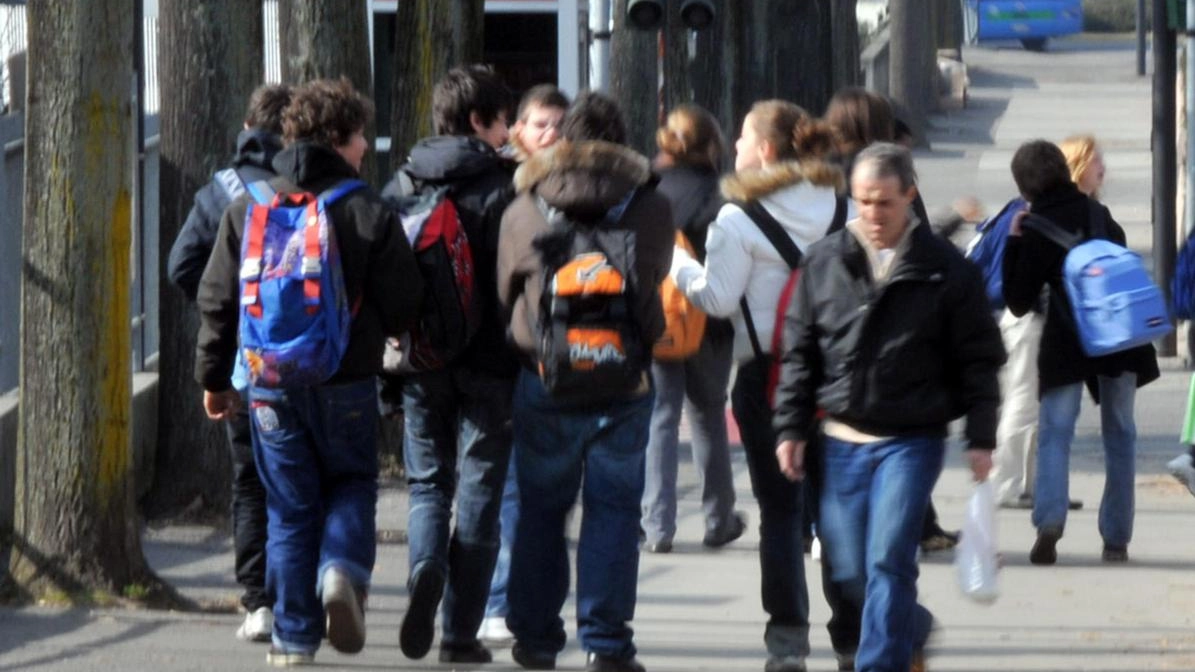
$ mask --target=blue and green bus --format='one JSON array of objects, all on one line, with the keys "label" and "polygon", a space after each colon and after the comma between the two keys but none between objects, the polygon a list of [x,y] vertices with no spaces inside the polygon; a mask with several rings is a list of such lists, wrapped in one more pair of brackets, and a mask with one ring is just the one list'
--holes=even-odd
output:
[{"label": "blue and green bus", "polygon": [[971,41],[1005,40],[1018,39],[1026,49],[1040,51],[1044,49],[1049,38],[1081,32],[1083,27],[1083,13],[1081,0],[964,0],[968,36]]}]

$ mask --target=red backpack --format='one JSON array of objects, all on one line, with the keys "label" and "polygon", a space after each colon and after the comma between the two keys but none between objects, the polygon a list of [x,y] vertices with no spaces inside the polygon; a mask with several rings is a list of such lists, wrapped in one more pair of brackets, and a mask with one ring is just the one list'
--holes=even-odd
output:
[{"label": "red backpack", "polygon": [[[775,318],[771,343],[772,360],[768,373],[766,392],[769,404],[774,406],[774,394],[779,381],[784,325],[800,273],[802,253],[780,223],[757,201],[737,204],[756,225],[779,253],[790,268],[790,274],[781,292],[775,311]],[[765,354],[745,296],[740,299],[740,306],[754,353],[757,358],[763,358]],[[826,236],[845,227],[847,210],[846,196],[838,196],[834,215]]]}]

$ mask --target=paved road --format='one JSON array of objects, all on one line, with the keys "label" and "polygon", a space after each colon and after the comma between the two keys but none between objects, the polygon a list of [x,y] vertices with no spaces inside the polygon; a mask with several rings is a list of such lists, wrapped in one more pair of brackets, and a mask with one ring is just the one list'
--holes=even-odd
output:
[{"label": "paved road", "polygon": [[[941,623],[931,669],[942,671],[1063,671],[1195,670],[1195,544],[1191,543],[1195,499],[1163,475],[1163,464],[1173,453],[1188,376],[1175,360],[1167,360],[1162,380],[1142,390],[1138,400],[1139,445],[1137,529],[1128,566],[1103,566],[1095,517],[1103,476],[1095,414],[1085,407],[1074,451],[1072,493],[1088,505],[1072,516],[1056,568],[1030,567],[1026,558],[1033,534],[1026,512],[1001,512],[999,533],[1005,561],[1001,599],[993,606],[972,605],[957,594],[949,554],[925,558],[921,583],[923,599]],[[1006,168],[1012,152],[1022,140],[1040,136],[1056,139],[1080,129],[1094,132],[1106,144],[1109,178],[1105,199],[1139,248],[1149,248],[1149,83],[1133,76],[1134,57],[1128,40],[1059,40],[1050,54],[1031,54],[1014,46],[966,50],[972,81],[970,108],[934,119],[933,151],[917,157],[930,208],[970,192],[995,208],[1013,192]],[[680,529],[674,554],[642,558],[636,631],[642,659],[652,671],[726,670],[759,672],[764,662],[755,532],[717,554],[701,551],[701,517],[694,473],[683,466]],[[254,670],[264,666],[264,648],[233,640],[238,615],[32,609],[0,611],[0,670]],[[188,595],[217,605],[235,598],[229,538],[220,530],[174,527],[147,533],[145,549],[156,569]],[[404,661],[397,647],[397,630],[405,605],[405,546],[381,545],[369,613],[370,639],[364,654],[352,658],[322,651],[320,664],[348,669],[448,669],[436,663]],[[970,485],[955,448],[934,496],[946,526],[957,526]],[[816,587],[812,591],[813,647],[810,670],[834,670],[824,625],[828,612]],[[388,531],[405,528],[405,499],[401,490],[386,489],[379,510],[379,525]],[[742,454],[734,456],[740,504],[757,522]],[[562,669],[583,669],[582,653],[573,641],[559,662]],[[488,670],[517,670],[505,651]],[[810,560],[806,570],[815,577],[818,567]]]}]

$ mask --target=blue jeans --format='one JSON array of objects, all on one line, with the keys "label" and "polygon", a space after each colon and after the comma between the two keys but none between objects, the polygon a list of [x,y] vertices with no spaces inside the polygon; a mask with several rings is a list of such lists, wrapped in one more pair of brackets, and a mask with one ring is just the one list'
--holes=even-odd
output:
[{"label": "blue jeans", "polygon": [[653,400],[653,394],[587,407],[564,406],[550,398],[537,375],[523,370],[517,382],[514,401],[514,451],[520,497],[520,512],[514,544],[510,577],[508,626],[521,646],[532,651],[556,653],[563,649],[566,637],[560,613],[569,589],[569,564],[565,523],[580,490],[582,494],[582,521],[577,550],[576,607],[579,639],[585,650],[622,659],[635,655],[631,626],[637,597],[639,505],[643,490],[644,460]]},{"label": "blue jeans", "polygon": [[[442,645],[466,645],[474,642],[484,613],[492,573],[499,546],[498,515],[500,498],[511,450],[511,381],[458,367],[409,376],[403,385],[404,429],[404,460],[410,491],[408,532],[410,578],[423,571],[436,571],[447,579],[442,608]],[[456,503],[456,529],[451,530],[454,499]]]},{"label": "blue jeans", "polygon": [[849,598],[862,605],[862,625],[855,669],[860,672],[908,672],[913,651],[925,645],[933,618],[917,601],[917,550],[929,498],[943,465],[944,439],[937,437],[900,437],[861,445],[826,437],[824,442],[821,503],[818,532],[823,542],[823,553],[830,556],[834,580],[841,583]]},{"label": "blue jeans", "polygon": [[733,412],[739,428],[753,491],[760,510],[760,539],[761,593],[763,610],[769,615],[764,637],[768,653],[775,657],[794,656],[803,657],[809,655],[809,600],[804,568],[803,542],[804,530],[804,485],[788,480],[781,472],[775,455],[776,437],[772,427],[772,409],[766,396],[766,383],[771,360],[765,356],[740,365],[731,395]]},{"label": "blue jeans", "polygon": [[[1101,428],[1105,454],[1106,479],[1099,514],[1099,531],[1106,545],[1125,548],[1131,540],[1135,507],[1134,498],[1136,428],[1133,415],[1136,386],[1136,374],[1125,373],[1117,377],[1099,377]],[[1062,532],[1065,526],[1068,508],[1069,456],[1083,391],[1082,382],[1046,390],[1041,399],[1034,505],[1032,519],[1039,531],[1046,529]]]},{"label": "blue jeans", "polygon": [[656,396],[646,457],[647,466],[641,525],[648,542],[672,541],[676,531],[679,422],[684,406],[690,421],[692,458],[702,485],[701,499],[707,533],[720,534],[732,523],[735,498],[725,419],[726,394],[732,363],[732,334],[705,337],[696,355],[684,361],[673,362],[655,361],[652,367]]},{"label": "blue jeans", "polygon": [[505,617],[509,612],[507,595],[509,582],[511,555],[519,514],[517,473],[512,455],[502,495],[500,509],[500,546],[490,584],[490,590],[485,612],[486,617]]},{"label": "blue jeans", "polygon": [[376,553],[377,451],[377,397],[375,380],[369,380],[337,385],[284,389],[251,388],[249,393],[255,460],[267,494],[268,534],[266,557],[266,590],[274,594],[274,644],[284,650],[315,652],[325,629],[318,582],[326,568],[334,566],[343,571],[358,588],[368,588]]}]

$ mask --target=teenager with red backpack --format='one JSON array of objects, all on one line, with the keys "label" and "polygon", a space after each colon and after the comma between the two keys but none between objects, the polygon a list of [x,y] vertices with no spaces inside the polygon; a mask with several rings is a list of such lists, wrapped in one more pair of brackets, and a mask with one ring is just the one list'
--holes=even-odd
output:
[{"label": "teenager with red backpack", "polygon": [[197,295],[201,318],[194,374],[204,389],[204,405],[210,419],[228,419],[242,400],[230,381],[239,348],[247,364],[254,453],[268,497],[267,583],[275,594],[272,645],[266,661],[275,666],[310,664],[324,634],[336,650],[351,654],[361,650],[365,640],[364,609],[376,552],[377,455],[376,450],[377,399],[375,375],[380,371],[384,338],[408,331],[417,312],[422,280],[395,213],[357,177],[368,145],[363,135],[373,105],[344,80],[315,80],[298,88],[282,116],[286,148],[273,159],[278,178],[250,186],[255,198],[240,196],[226,211]]},{"label": "teenager with red backpack", "polygon": [[434,638],[436,613],[443,601],[439,660],[456,663],[486,663],[492,655],[478,640],[499,545],[499,508],[511,447],[511,397],[519,362],[506,341],[506,321],[498,301],[494,277],[501,215],[513,196],[513,163],[497,152],[508,140],[507,116],[511,101],[509,91],[492,68],[474,65],[451,69],[433,88],[433,120],[437,135],[419,140],[383,194],[400,197],[441,190],[453,205],[469,246],[473,273],[472,300],[480,321],[466,347],[442,366],[411,373],[387,383],[400,387],[405,421],[403,453],[410,492],[408,606],[400,631],[400,647],[407,658],[420,659],[428,654]]},{"label": "teenager with red backpack", "polygon": [[760,546],[763,606],[769,617],[764,637],[768,653],[767,672],[802,672],[809,649],[808,593],[803,569],[804,505],[803,485],[785,480],[776,463],[769,384],[776,361],[777,311],[798,259],[787,259],[780,247],[795,247],[797,256],[829,231],[838,214],[845,222],[845,181],[841,170],[827,161],[834,143],[829,128],[792,103],[774,100],[756,103],[743,122],[741,135],[736,143],[735,175],[723,181],[722,192],[732,202],[722,208],[708,232],[705,265],[678,253],[671,274],[680,289],[710,316],[733,317],[736,331],[733,350],[738,369],[731,397],[733,411],[741,433],[754,493],[760,508]]}]

